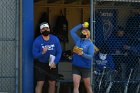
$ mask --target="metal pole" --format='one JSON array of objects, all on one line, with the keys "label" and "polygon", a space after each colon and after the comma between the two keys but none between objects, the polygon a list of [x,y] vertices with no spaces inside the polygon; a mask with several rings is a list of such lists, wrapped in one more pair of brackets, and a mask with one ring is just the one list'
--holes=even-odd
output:
[{"label": "metal pole", "polygon": [[19,31],[21,31],[17,34],[19,34],[19,43],[20,47],[19,52],[19,57],[18,55],[19,59],[19,85],[20,83],[19,88],[19,92],[17,93],[22,93],[22,0],[19,0],[19,16],[20,14],[19,21],[19,25],[20,23],[19,27]]},{"label": "metal pole", "polygon": [[33,78],[33,64],[34,66],[33,62],[32,49],[32,45],[34,37],[34,0],[22,0],[22,93],[33,93],[34,86],[33,81],[34,81]]},{"label": "metal pole", "polygon": [[20,20],[19,22],[19,17],[20,11],[19,13],[20,8],[20,4],[19,6],[20,1],[17,0],[16,3],[16,8],[17,8],[16,12],[17,10],[16,14],[17,18],[16,21],[17,19],[16,26],[17,26],[16,31],[16,79],[15,77],[16,81],[16,89],[15,93],[20,93],[19,89],[20,85],[19,82],[20,78],[19,69],[20,71],[19,66],[19,56],[20,58],[19,53],[20,53],[19,50],[19,28],[20,30],[19,26],[20,28],[19,24]]},{"label": "metal pole", "polygon": [[[91,38],[91,39],[93,43],[93,0],[90,0],[90,26]],[[93,61],[92,59],[91,68],[91,85],[93,85]]]},{"label": "metal pole", "polygon": [[[90,0],[90,24],[91,38],[92,41],[95,45],[95,8],[96,0]],[[94,64],[94,60],[93,58],[91,65],[91,82],[93,92],[94,90],[94,86],[95,78],[93,78],[94,76],[94,72],[93,74],[94,70],[93,72]]]},{"label": "metal pole", "polygon": [[90,0],[90,25],[91,37],[92,42],[93,40],[93,16],[94,18],[93,11],[93,0]]}]

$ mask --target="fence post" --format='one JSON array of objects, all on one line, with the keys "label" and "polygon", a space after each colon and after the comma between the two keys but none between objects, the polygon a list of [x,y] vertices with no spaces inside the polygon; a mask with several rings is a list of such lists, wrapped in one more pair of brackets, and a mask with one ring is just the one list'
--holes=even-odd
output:
[{"label": "fence post", "polygon": [[33,93],[33,63],[32,50],[32,46],[34,35],[33,36],[34,30],[34,12],[33,14],[34,8],[33,10],[34,6],[33,8],[34,2],[34,0],[22,0],[22,93]]}]

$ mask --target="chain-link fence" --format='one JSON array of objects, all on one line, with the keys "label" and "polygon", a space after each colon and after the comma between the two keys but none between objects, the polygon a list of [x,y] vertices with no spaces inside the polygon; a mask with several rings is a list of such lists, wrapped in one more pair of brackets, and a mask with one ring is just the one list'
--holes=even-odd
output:
[{"label": "chain-link fence", "polygon": [[17,74],[16,74],[18,70],[17,68],[18,66],[18,62],[17,57],[18,59],[17,52],[17,43],[18,37],[17,33],[18,29],[18,2],[20,1],[16,0],[0,0],[0,93],[17,93],[16,88],[17,90],[17,87],[16,82],[18,81]]},{"label": "chain-link fence", "polygon": [[94,0],[94,5],[95,9],[94,14],[95,14],[94,18],[95,24],[95,35],[94,40],[95,38],[95,45],[101,50],[95,56],[95,72],[94,70],[95,76],[94,89],[95,93],[140,93],[140,68],[139,70],[140,62],[140,56],[139,58],[140,52],[140,0]]}]

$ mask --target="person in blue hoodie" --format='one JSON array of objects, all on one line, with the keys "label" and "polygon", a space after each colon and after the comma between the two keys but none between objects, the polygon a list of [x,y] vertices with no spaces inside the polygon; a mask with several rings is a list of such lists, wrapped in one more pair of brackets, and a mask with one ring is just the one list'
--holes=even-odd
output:
[{"label": "person in blue hoodie", "polygon": [[109,50],[106,44],[104,43],[100,49],[99,47],[99,51],[95,56],[95,71],[100,74],[101,74],[104,68],[108,70],[107,71],[113,72],[115,69],[115,65],[113,61],[113,58],[111,54],[109,54]]},{"label": "person in blue hoodie", "polygon": [[[59,40],[57,37],[51,34],[50,35],[50,31],[49,24],[45,22],[43,22],[40,26],[40,31],[41,35],[36,38],[33,43],[33,54],[34,58],[38,60],[38,62],[36,64],[35,71],[35,75],[37,80],[37,84],[35,88],[35,93],[42,93],[42,88],[44,84],[46,78],[48,79],[49,85],[49,92],[47,93],[55,93],[55,86],[58,73],[57,72],[57,68],[56,64],[57,65],[59,61],[61,56],[62,50]],[[49,64],[50,56],[50,55],[54,57],[55,59],[50,63]]]},{"label": "person in blue hoodie", "polygon": [[[97,54],[96,52],[94,59],[95,57],[94,75],[95,73],[95,84],[96,82],[95,86],[99,85],[97,86],[99,87],[102,86],[102,88],[105,87],[109,80],[109,82],[112,82],[113,81],[115,72],[115,65],[113,61],[113,58],[111,54],[109,54],[109,49],[106,43],[103,43],[101,47],[99,47],[99,50]],[[98,92],[100,88],[99,89],[97,88],[98,89],[94,88],[96,89],[94,90]],[[104,83],[104,85],[100,85],[100,84]]]},{"label": "person in blue hoodie", "polygon": [[128,52],[124,49],[124,45],[127,45],[129,40],[128,39],[128,35],[127,35],[125,30],[124,27],[120,26],[117,26],[117,27],[114,32],[110,37],[109,39],[108,37],[108,41],[109,51],[113,56],[114,62],[119,73],[120,73],[121,79],[125,79],[126,77],[125,73],[126,71],[126,66],[128,63],[127,58],[128,54],[127,56]]},{"label": "person in blue hoodie", "polygon": [[[80,24],[76,26],[70,30],[70,33],[74,41],[75,45],[74,49],[73,50],[72,65],[73,82],[74,86],[73,93],[79,93],[79,88],[81,77],[83,80],[84,84],[87,91],[87,93],[93,93],[92,88],[90,82],[91,69],[91,65],[94,53],[94,45],[90,39],[90,31],[87,29],[86,29],[84,24]],[[79,31],[82,27],[83,28],[81,32],[81,35],[77,35],[78,29]]]},{"label": "person in blue hoodie", "polygon": [[125,33],[125,31],[123,27],[119,26],[118,26],[112,35],[109,37],[107,42],[108,42],[109,49],[111,54],[122,55],[120,54],[125,54],[126,52],[124,48],[122,47],[125,45],[127,45],[128,41],[128,37]]},{"label": "person in blue hoodie", "polygon": [[126,69],[126,77],[128,77],[130,70],[133,69],[134,71],[132,76],[134,76],[131,78],[135,79],[138,75],[139,62],[140,48],[140,44],[139,40],[136,40],[136,42],[133,38],[133,42],[131,41],[130,43],[132,44],[126,45],[125,44],[124,49],[129,52],[128,53],[127,61],[128,61]]}]

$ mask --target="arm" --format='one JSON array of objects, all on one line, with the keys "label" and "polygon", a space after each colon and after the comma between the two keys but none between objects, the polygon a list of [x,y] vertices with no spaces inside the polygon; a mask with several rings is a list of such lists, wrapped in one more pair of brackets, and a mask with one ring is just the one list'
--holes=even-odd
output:
[{"label": "arm", "polygon": [[129,50],[134,52],[140,54],[140,45],[138,45],[130,47],[130,49]]},{"label": "arm", "polygon": [[57,40],[56,43],[56,59],[54,61],[56,65],[59,61],[61,57],[62,51],[62,49],[60,43],[58,39],[55,40]]},{"label": "arm", "polygon": [[75,43],[76,43],[76,41],[80,40],[80,38],[76,33],[79,29],[83,27],[83,26],[84,25],[80,24],[76,26],[70,30],[70,33]]},{"label": "arm", "polygon": [[130,51],[134,53],[132,54],[136,54],[139,55],[140,53],[140,45],[132,46],[125,45],[124,48],[125,49]]},{"label": "arm", "polygon": [[42,51],[40,49],[39,44],[38,46],[37,41],[34,41],[33,46],[33,50],[32,50],[34,58],[38,58],[37,59],[41,57],[42,55],[43,57]]},{"label": "arm", "polygon": [[92,43],[89,47],[87,55],[86,53],[83,53],[82,57],[83,56],[85,58],[90,60],[93,59],[94,51],[94,45]]}]

